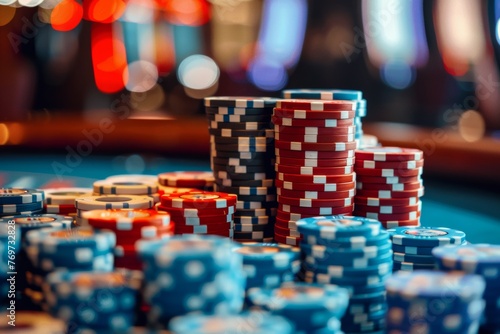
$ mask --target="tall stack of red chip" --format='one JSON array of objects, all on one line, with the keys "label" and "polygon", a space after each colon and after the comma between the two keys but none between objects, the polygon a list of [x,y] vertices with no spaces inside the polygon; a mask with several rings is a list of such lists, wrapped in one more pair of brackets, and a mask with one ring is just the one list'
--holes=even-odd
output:
[{"label": "tall stack of red chip", "polygon": [[354,215],[380,220],[386,229],[401,226],[420,226],[421,204],[420,198],[425,193],[421,177],[424,163],[422,150],[394,147],[375,147],[356,151],[355,171],[357,178]]},{"label": "tall stack of red chip", "polygon": [[116,244],[114,252],[115,257],[114,264],[116,268],[124,268],[134,270],[142,270],[142,265],[135,244],[138,240],[146,240],[164,238],[168,238],[174,234],[174,227],[169,214],[165,212],[159,212],[153,209],[113,209],[109,210],[93,210],[82,212],[81,223],[84,225],[89,225],[97,229],[103,229],[112,230],[116,235]]},{"label": "tall stack of red chip", "polygon": [[192,191],[191,192],[172,194],[166,194],[161,196],[161,202],[155,207],[160,211],[167,211],[171,216],[172,220],[175,224],[175,234],[206,234],[223,236],[232,238],[234,233],[233,228],[233,217],[237,200],[237,195],[218,192]]},{"label": "tall stack of red chip", "polygon": [[356,103],[352,101],[334,100],[316,100],[286,99],[277,102],[272,120],[275,125],[276,179],[278,206],[275,228],[275,242],[297,246],[301,238],[294,222],[302,218],[324,215],[351,214],[353,209],[353,197],[355,193],[354,154],[356,148],[354,120]]}]

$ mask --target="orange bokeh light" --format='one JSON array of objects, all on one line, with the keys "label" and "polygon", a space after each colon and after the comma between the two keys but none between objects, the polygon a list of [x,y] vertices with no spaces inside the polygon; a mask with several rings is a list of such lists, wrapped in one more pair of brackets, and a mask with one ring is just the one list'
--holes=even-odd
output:
[{"label": "orange bokeh light", "polygon": [[81,22],[83,15],[83,10],[81,5],[77,2],[73,0],[63,0],[53,8],[50,18],[51,24],[54,30],[63,31],[69,31],[75,28]]},{"label": "orange bokeh light", "polygon": [[98,89],[105,93],[114,93],[124,88],[123,73],[127,65],[126,53],[122,33],[115,27],[111,24],[100,24],[96,23],[92,25],[91,43],[92,51],[92,61],[93,65],[95,82]]},{"label": "orange bokeh light", "polygon": [[0,26],[3,26],[8,24],[14,17],[16,12],[16,8],[11,6],[8,6],[0,5]]},{"label": "orange bokeh light", "polygon": [[121,17],[124,13],[126,8],[126,1],[120,0],[83,0],[84,18],[91,21],[95,22],[104,23],[111,23],[115,21]]},{"label": "orange bokeh light", "polygon": [[170,23],[178,25],[199,26],[207,23],[210,18],[210,4],[205,0],[160,0],[158,3],[159,7],[165,11],[165,17]]}]

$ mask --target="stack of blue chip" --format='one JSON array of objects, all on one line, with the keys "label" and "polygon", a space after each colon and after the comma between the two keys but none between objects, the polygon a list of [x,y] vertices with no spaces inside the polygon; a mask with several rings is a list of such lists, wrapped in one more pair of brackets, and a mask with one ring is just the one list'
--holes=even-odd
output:
[{"label": "stack of blue chip", "polygon": [[46,294],[50,312],[56,317],[65,321],[68,333],[109,333],[127,333],[133,325],[135,320],[134,314],[138,292],[140,288],[143,276],[141,272],[122,269],[114,272],[55,272],[47,276],[46,283],[44,283],[44,290]]},{"label": "stack of blue chip", "polygon": [[308,99],[331,100],[343,100],[356,101],[357,105],[354,121],[355,131],[355,138],[360,145],[363,139],[362,118],[366,116],[367,112],[367,101],[362,98],[362,92],[355,90],[325,89],[290,89],[288,90],[283,90],[282,93],[283,98],[290,99]]},{"label": "stack of blue chip", "polygon": [[393,253],[388,233],[382,230],[380,222],[373,219],[349,216],[328,216],[301,219],[296,222],[298,230],[302,235],[303,239],[301,244],[302,268],[300,276],[307,282],[314,282],[338,285],[349,289],[351,297],[348,309],[342,320],[342,331],[347,332],[356,332],[379,331],[384,329],[386,308],[385,301],[385,281],[392,273],[393,261],[392,257]]},{"label": "stack of blue chip", "polygon": [[438,267],[442,270],[452,271],[457,270],[463,271],[469,274],[476,274],[482,276],[486,284],[486,288],[484,292],[483,298],[486,304],[484,314],[483,326],[486,332],[496,333],[500,332],[500,245],[482,244],[476,244],[474,245],[451,245],[434,248],[432,252],[437,261]]},{"label": "stack of blue chip", "polygon": [[[17,271],[16,280],[17,299],[21,302],[18,304],[22,307],[32,307],[30,299],[40,300],[40,292],[33,299],[31,291],[33,291],[32,283],[35,279],[33,276],[35,269],[29,260],[26,251],[26,236],[29,231],[48,228],[61,229],[65,228],[70,229],[74,220],[70,217],[50,214],[27,214],[23,215],[5,216],[0,218],[0,226],[15,226],[17,229],[10,231],[11,235],[10,239],[15,241],[17,245],[21,246],[18,253],[14,259],[15,267],[7,271]],[[29,298],[24,298],[25,293]],[[38,195],[32,195],[36,197]],[[34,198],[29,196],[29,198]]]},{"label": "stack of blue chip", "polygon": [[16,188],[0,188],[0,217],[4,216],[25,214],[27,215],[37,213],[41,213],[43,209],[44,192],[40,190]]},{"label": "stack of blue chip", "polygon": [[242,256],[232,251],[235,245],[230,239],[215,236],[189,235],[185,235],[169,239],[161,240],[143,241],[136,243],[140,256],[143,260],[146,285],[143,299],[152,306],[148,316],[149,325],[153,327],[163,327],[174,317],[193,312],[222,315],[229,314],[235,314],[241,311],[244,299],[245,287],[245,278],[242,266]]},{"label": "stack of blue chip", "polygon": [[465,243],[466,234],[464,232],[444,227],[399,227],[387,230],[391,237],[393,244],[394,271],[402,270],[406,271],[423,270],[431,270],[435,268],[435,259],[432,253],[434,247],[452,244],[460,245]]},{"label": "stack of blue chip", "polygon": [[420,271],[410,272],[399,271],[386,281],[388,310],[387,314],[387,333],[402,333],[477,333],[482,313],[484,309],[484,301],[480,298],[485,290],[485,281],[480,275],[469,275],[458,272],[450,273],[424,270]]},{"label": "stack of blue chip", "polygon": [[[45,308],[45,302],[42,290],[42,284],[48,274],[58,270],[81,271],[99,271],[108,272],[113,270],[113,251],[116,241],[115,235],[112,231],[102,230],[94,230],[89,227],[84,227],[72,229],[64,229],[55,227],[33,230],[27,233],[23,247],[26,253],[30,263],[30,268],[26,273],[28,280],[28,285],[26,289],[26,293],[32,300],[36,304]],[[70,225],[72,221],[66,220]]]},{"label": "stack of blue chip", "polygon": [[276,289],[254,288],[248,290],[248,297],[252,305],[275,315],[283,316],[295,325],[295,333],[313,333],[325,331],[332,334],[341,333],[340,323],[339,319],[344,315],[348,305],[349,299],[349,295],[346,289],[331,285],[286,282],[281,287]]},{"label": "stack of blue chip", "polygon": [[286,245],[259,243],[246,243],[236,246],[234,251],[242,255],[243,259],[243,269],[247,277],[246,289],[257,287],[272,288],[277,288],[284,282],[293,281],[300,268],[299,252],[297,248]]},{"label": "stack of blue chip", "polygon": [[282,317],[263,312],[252,311],[239,315],[222,316],[210,315],[200,315],[196,314],[177,317],[173,319],[169,325],[170,332],[173,334],[184,334],[188,333],[205,334],[239,334],[243,333],[262,334],[290,334],[294,333],[294,327],[288,320]]}]

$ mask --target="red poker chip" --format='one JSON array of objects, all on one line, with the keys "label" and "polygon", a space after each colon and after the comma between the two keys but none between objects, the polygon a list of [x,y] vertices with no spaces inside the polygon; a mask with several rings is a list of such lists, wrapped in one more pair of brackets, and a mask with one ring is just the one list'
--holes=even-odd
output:
[{"label": "red poker chip", "polygon": [[299,151],[284,149],[275,148],[275,153],[277,157],[281,157],[301,159],[333,159],[350,158],[354,157],[354,150],[336,151],[337,152],[329,151],[325,151],[309,150]]},{"label": "red poker chip", "polygon": [[301,234],[295,229],[296,230],[292,229],[282,228],[278,226],[275,225],[274,230],[275,230],[275,234],[278,234],[284,236],[290,236],[298,238],[302,237],[301,236]]},{"label": "red poker chip", "polygon": [[277,243],[289,245],[298,247],[302,239],[303,238],[283,235],[275,233],[274,235],[274,239]]},{"label": "red poker chip", "polygon": [[423,152],[417,149],[394,147],[372,147],[361,150],[356,150],[356,160],[389,161],[396,162],[414,160],[419,160],[423,159]]},{"label": "red poker chip", "polygon": [[316,214],[296,213],[285,212],[281,210],[277,210],[276,220],[280,220],[290,222],[295,222],[300,219],[309,217],[316,216]]},{"label": "red poker chip", "polygon": [[271,120],[273,124],[280,126],[299,127],[308,127],[331,128],[341,128],[350,127],[354,125],[354,119],[306,119],[308,120],[284,117],[272,116]]},{"label": "red poker chip", "polygon": [[362,197],[374,197],[386,199],[397,198],[421,197],[424,195],[424,187],[422,187],[417,190],[400,191],[378,190],[380,191],[374,190],[362,190],[358,189],[355,195]]},{"label": "red poker chip", "polygon": [[224,232],[233,229],[233,223],[224,223],[222,224],[217,224],[201,225],[189,226],[177,224],[175,226],[175,233],[178,234],[188,233],[199,234],[209,234],[217,232]]},{"label": "red poker chip", "polygon": [[184,193],[193,191],[197,191],[200,189],[190,188],[173,187],[167,186],[159,185],[158,194],[160,195],[167,194],[180,193]]},{"label": "red poker chip", "polygon": [[354,182],[356,178],[356,174],[354,173],[343,175],[337,175],[333,176],[329,175],[303,175],[297,174],[279,173],[275,176],[277,180],[294,182],[301,183],[323,184],[330,183],[337,183]]},{"label": "red poker chip", "polygon": [[341,175],[350,174],[354,171],[353,166],[337,167],[315,167],[293,166],[289,166],[280,164],[276,164],[275,169],[278,172],[291,174],[310,175],[320,174],[323,175]]},{"label": "red poker chip", "polygon": [[321,168],[330,167],[339,167],[352,166],[355,162],[355,158],[327,159],[298,159],[282,157],[276,157],[276,163],[281,165],[294,166],[317,167],[323,167]]},{"label": "red poker chip", "polygon": [[277,188],[277,194],[281,196],[290,198],[295,199],[307,199],[318,200],[331,201],[337,199],[342,199],[353,198],[356,192],[354,188],[350,190],[344,191],[330,191],[326,192],[322,191],[304,191],[292,190]]},{"label": "red poker chip", "polygon": [[177,235],[194,234],[204,234],[220,236],[224,237],[233,238],[234,234],[234,233],[233,229],[225,229],[227,230],[220,231],[216,231],[209,233],[202,233],[186,232],[182,232],[176,233]]},{"label": "red poker chip", "polygon": [[351,214],[353,211],[353,205],[338,207],[330,207],[332,206],[324,207],[302,207],[294,206],[283,204],[279,204],[278,209],[283,212],[303,214],[310,215],[321,216],[328,215]]},{"label": "red poker chip", "polygon": [[357,144],[355,141],[345,142],[318,143],[310,143],[287,141],[279,140],[275,140],[274,143],[275,148],[288,150],[295,151],[319,151],[336,152],[340,152],[354,150],[357,148]]},{"label": "red poker chip", "polygon": [[273,226],[279,226],[280,228],[287,229],[297,230],[296,221],[287,220],[279,218],[276,218],[275,225]]},{"label": "red poker chip", "polygon": [[110,209],[106,210],[97,210],[83,211],[81,218],[83,222],[96,228],[106,229],[110,229],[114,231],[136,231],[133,233],[139,233],[143,227],[147,227],[154,226],[158,227],[169,226],[171,222],[170,214],[166,212],[159,212],[153,209]]},{"label": "red poker chip", "polygon": [[113,264],[115,268],[119,268],[124,269],[142,271],[143,269],[143,265],[142,260],[137,256],[139,255],[134,255],[134,257],[129,256],[123,257],[114,256],[114,262]]},{"label": "red poker chip", "polygon": [[276,108],[297,109],[304,109],[316,111],[345,110],[349,110],[354,111],[358,105],[355,101],[335,100],[325,100],[303,99],[281,99],[276,102]]},{"label": "red poker chip", "polygon": [[350,142],[355,140],[354,134],[342,135],[308,135],[286,134],[282,134],[277,132],[275,136],[275,140],[288,141],[292,142],[315,143],[321,143],[342,142]]},{"label": "red poker chip", "polygon": [[419,168],[423,167],[424,163],[423,159],[419,160],[397,161],[391,162],[393,161],[384,161],[362,160],[358,160],[355,164],[356,167],[370,169],[374,168],[379,169],[387,169],[385,168],[394,169],[402,169],[402,170]]},{"label": "red poker chip", "polygon": [[355,116],[355,112],[351,109],[339,109],[328,111],[309,110],[305,110],[286,108],[278,108],[274,108],[273,116],[284,118],[302,119],[306,120],[313,119],[353,119]]},{"label": "red poker chip", "polygon": [[365,183],[361,182],[357,182],[356,185],[356,189],[365,190],[384,190],[397,191],[416,190],[423,186],[422,182],[405,183],[387,184]]},{"label": "red poker chip", "polygon": [[373,176],[357,175],[356,181],[364,183],[387,184],[406,183],[422,182],[422,179],[420,175],[407,177],[385,177]]},{"label": "red poker chip", "polygon": [[166,194],[161,196],[161,205],[166,207],[179,208],[212,209],[221,209],[236,205],[238,195],[219,192],[191,191],[193,192],[178,194]]},{"label": "red poker chip", "polygon": [[325,135],[328,136],[336,136],[341,135],[343,136],[355,134],[356,130],[356,126],[349,126],[327,127],[305,126],[295,126],[279,125],[275,125],[274,130],[276,134],[283,135],[306,136],[306,135],[321,136]]},{"label": "red poker chip", "polygon": [[419,203],[420,199],[419,197],[397,198],[388,198],[388,199],[372,197],[364,197],[356,195],[354,198],[354,203],[363,205],[372,206],[379,206],[383,205],[396,206],[402,206],[415,205]]},{"label": "red poker chip", "polygon": [[70,205],[66,205],[48,204],[43,206],[46,213],[63,214],[73,213],[77,211],[77,210],[74,204]]},{"label": "red poker chip", "polygon": [[371,206],[359,204],[355,204],[355,211],[367,212],[371,212],[385,214],[393,214],[406,213],[416,211],[421,211],[421,202],[417,203],[419,204],[404,206],[390,206],[386,205],[380,206]]},{"label": "red poker chip", "polygon": [[290,197],[278,196],[278,203],[284,205],[288,205],[298,207],[310,208],[323,207],[343,207],[352,205],[353,203],[352,197],[347,197],[343,199],[316,199],[300,198]]},{"label": "red poker chip", "polygon": [[355,170],[358,176],[364,176],[387,177],[405,177],[420,176],[423,172],[423,168],[409,169],[386,169],[364,168],[360,168],[356,167]]},{"label": "red poker chip", "polygon": [[383,214],[371,212],[367,212],[360,209],[356,209],[352,212],[354,216],[359,216],[374,219],[381,221],[400,220],[414,220],[419,218],[422,212],[418,211],[413,211],[405,213],[393,214]]},{"label": "red poker chip", "polygon": [[150,240],[165,239],[170,237],[174,235],[174,224],[170,225],[172,226],[158,227],[153,233],[153,229],[146,229],[145,227],[141,230],[141,234],[129,233],[122,231],[114,231],[116,236],[116,241],[117,245],[132,245],[136,242],[140,240]]},{"label": "red poker chip", "polygon": [[387,229],[391,228],[407,226],[415,226],[417,227],[421,225],[420,220],[420,218],[412,220],[399,220],[383,221],[381,222],[383,227]]},{"label": "red poker chip", "polygon": [[193,226],[196,225],[201,225],[218,224],[229,223],[233,221],[233,214],[229,214],[225,216],[219,215],[212,216],[190,217],[185,217],[178,214],[173,214],[171,211],[171,220],[178,224]]},{"label": "red poker chip", "polygon": [[[295,191],[299,191],[299,193],[318,192],[328,192],[347,191],[355,189],[356,182],[331,183],[321,184],[317,184],[305,182],[306,183],[288,181],[276,180],[275,183],[277,189]],[[285,195],[283,192],[280,194]]]},{"label": "red poker chip", "polygon": [[177,171],[175,172],[170,172],[162,173],[158,175],[158,181],[161,185],[173,187],[196,188],[200,188],[211,187],[215,181],[214,177],[211,171]]},{"label": "red poker chip", "polygon": [[186,208],[182,209],[165,206],[161,205],[161,202],[154,206],[159,211],[165,211],[173,214],[171,215],[176,215],[184,217],[199,217],[199,218],[207,216],[219,216],[224,217],[231,214],[234,214],[236,208],[233,206],[225,208],[215,209],[206,209]]}]

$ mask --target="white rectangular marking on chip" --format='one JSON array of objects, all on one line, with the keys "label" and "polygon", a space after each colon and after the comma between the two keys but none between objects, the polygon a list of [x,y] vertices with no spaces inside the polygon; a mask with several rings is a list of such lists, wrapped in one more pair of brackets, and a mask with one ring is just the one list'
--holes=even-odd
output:
[{"label": "white rectangular marking on chip", "polygon": [[318,128],[316,127],[305,127],[305,135],[318,135]]},{"label": "white rectangular marking on chip", "polygon": [[382,176],[385,177],[392,177],[396,176],[394,174],[394,170],[388,169],[382,169]]},{"label": "white rectangular marking on chip", "polygon": [[318,152],[316,151],[305,151],[305,157],[308,159],[318,159]]},{"label": "white rectangular marking on chip", "polygon": [[338,123],[336,119],[325,119],[325,127],[337,127],[337,123]]},{"label": "white rectangular marking on chip", "polygon": [[325,184],[324,189],[326,191],[337,191],[337,184],[333,183],[334,184]]},{"label": "white rectangular marking on chip", "polygon": [[301,151],[302,149],[301,143],[299,142],[290,142],[290,149],[292,150]]},{"label": "white rectangular marking on chip", "polygon": [[363,168],[375,168],[375,162],[373,161],[363,161]]},{"label": "white rectangular marking on chip", "polygon": [[282,124],[286,126],[292,126],[293,122],[291,118],[282,118]]},{"label": "white rectangular marking on chip", "polygon": [[314,173],[313,174],[313,169],[309,167],[301,167],[300,170],[300,174],[309,175],[313,175]]},{"label": "white rectangular marking on chip", "polygon": [[297,119],[306,119],[306,116],[307,114],[305,110],[294,110],[294,118]]},{"label": "white rectangular marking on chip", "polygon": [[314,176],[313,177],[313,183],[325,184],[327,181],[326,176],[320,175],[316,175]]},{"label": "white rectangular marking on chip", "polygon": [[311,102],[310,105],[311,106],[311,110],[316,111],[323,111],[323,105],[325,105],[321,102]]}]

